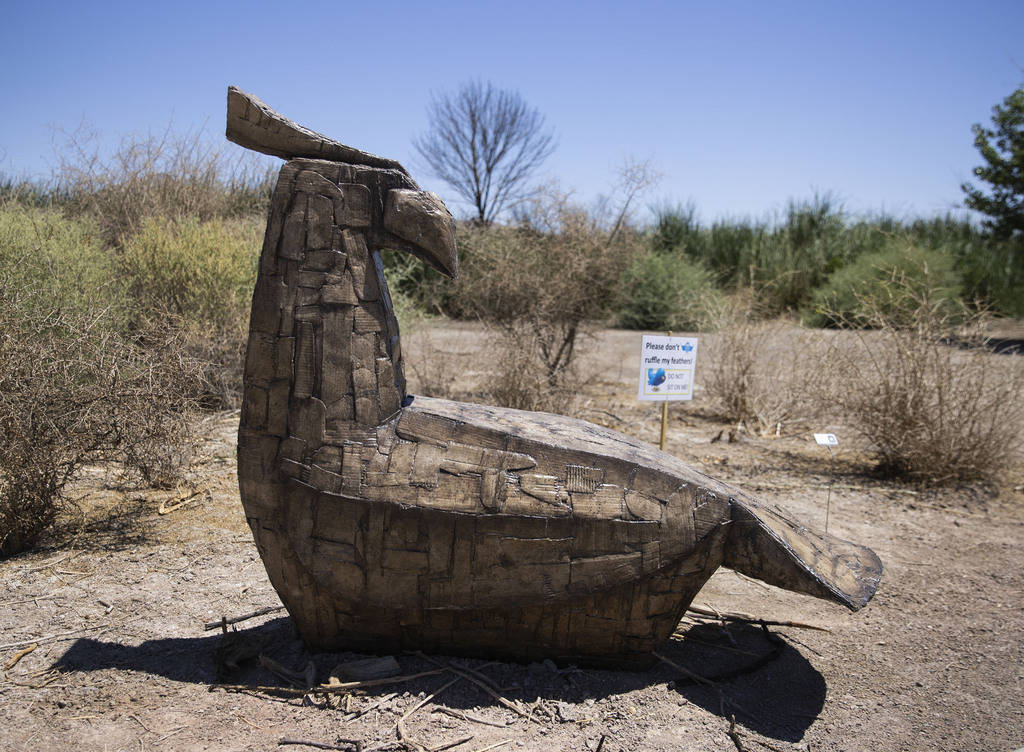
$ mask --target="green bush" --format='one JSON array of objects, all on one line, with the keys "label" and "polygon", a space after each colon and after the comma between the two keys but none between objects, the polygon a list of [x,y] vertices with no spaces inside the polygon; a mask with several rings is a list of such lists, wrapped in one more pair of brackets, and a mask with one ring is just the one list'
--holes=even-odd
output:
[{"label": "green bush", "polygon": [[193,218],[177,221],[151,217],[144,222],[139,232],[127,239],[120,259],[140,323],[170,315],[182,330],[188,354],[203,364],[191,389],[200,396],[202,405],[210,410],[238,407],[241,393],[241,378],[247,337],[249,313],[263,231],[263,220],[254,218],[200,222]]},{"label": "green bush", "polygon": [[826,193],[804,202],[791,201],[783,216],[776,222],[740,220],[722,220],[705,229],[697,226],[692,205],[660,211],[652,239],[652,247],[674,247],[712,272],[720,285],[733,290],[748,288],[755,293],[755,306],[762,315],[773,315],[804,305],[813,289],[858,251],[844,242],[844,218],[834,199]]},{"label": "green bush", "polygon": [[264,223],[262,219],[213,220],[201,222],[194,218],[175,221],[164,218],[148,218],[143,223],[139,232],[127,240],[121,256],[124,272],[132,294],[141,309],[160,314],[169,312],[198,327],[223,327],[235,324],[247,317],[255,280]]},{"label": "green bush", "polygon": [[713,275],[700,264],[679,253],[661,253],[650,251],[636,257],[625,279],[625,295],[619,313],[619,323],[626,328],[646,330],[696,331],[704,328],[708,321],[709,311],[720,306],[721,295],[714,283]]},{"label": "green bush", "polygon": [[962,277],[962,293],[969,303],[977,302],[1007,315],[1024,315],[1024,243],[1019,239],[998,240],[965,219],[951,215],[905,220],[886,214],[869,215],[851,220],[844,216],[828,194],[801,202],[792,202],[776,221],[720,220],[709,226],[700,226],[692,204],[656,210],[656,222],[647,235],[652,250],[683,253],[712,272],[720,287],[728,291],[747,290],[753,294],[753,305],[760,317],[808,307],[814,291],[822,286],[830,275],[854,263],[859,257],[884,251],[896,238],[952,256]]},{"label": "green bush", "polygon": [[101,324],[108,329],[124,327],[129,305],[128,293],[120,280],[119,267],[115,259],[102,245],[96,223],[87,217],[69,218],[56,210],[7,203],[0,206],[0,265],[12,293],[31,291],[32,295],[23,295],[21,305],[28,307],[46,306],[50,301],[59,300],[62,309],[85,315],[100,311],[106,311]]},{"label": "green bush", "polygon": [[826,283],[813,293],[812,307],[804,313],[805,324],[816,326],[841,326],[866,327],[875,325],[880,314],[894,326],[907,326],[913,319],[914,312],[921,299],[933,301],[951,316],[958,310],[962,284],[954,256],[946,251],[923,247],[905,239],[892,239],[882,250],[861,256],[852,263],[831,275]]}]

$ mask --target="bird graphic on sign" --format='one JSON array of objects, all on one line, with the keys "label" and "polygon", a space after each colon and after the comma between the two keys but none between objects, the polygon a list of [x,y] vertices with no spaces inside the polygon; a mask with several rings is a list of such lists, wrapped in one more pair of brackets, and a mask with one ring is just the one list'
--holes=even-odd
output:
[{"label": "bird graphic on sign", "polygon": [[648,385],[655,389],[666,381],[667,377],[665,370],[662,368],[650,368],[647,373]]}]

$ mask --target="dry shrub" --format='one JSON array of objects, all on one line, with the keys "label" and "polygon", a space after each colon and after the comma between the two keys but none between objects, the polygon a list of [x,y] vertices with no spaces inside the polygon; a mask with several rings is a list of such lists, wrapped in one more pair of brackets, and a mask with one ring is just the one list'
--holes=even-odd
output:
[{"label": "dry shrub", "polygon": [[11,555],[33,544],[51,525],[67,502],[63,489],[85,464],[118,460],[128,472],[137,474],[151,484],[166,484],[176,480],[188,455],[188,410],[192,400],[178,388],[191,365],[181,355],[180,343],[164,329],[148,331],[145,343],[128,339],[107,325],[106,312],[91,314],[67,308],[35,287],[13,284],[7,276],[0,291],[0,556]]},{"label": "dry shrub", "polygon": [[736,298],[731,308],[718,310],[716,333],[702,343],[702,358],[706,364],[702,369],[706,394],[713,399],[727,420],[744,423],[748,429],[760,435],[791,433],[805,428],[816,413],[815,385],[819,379],[824,348],[823,341],[813,333],[795,329],[788,321],[759,321],[748,303]]},{"label": "dry shrub", "polygon": [[905,286],[894,295],[917,295],[917,305],[910,320],[895,324],[883,307],[868,299],[861,300],[860,313],[869,312],[872,331],[857,331],[852,346],[835,346],[831,354],[832,370],[841,376],[829,391],[828,399],[842,409],[856,430],[870,442],[877,454],[879,470],[888,475],[933,484],[975,480],[996,480],[1016,459],[1024,429],[1024,364],[1018,356],[993,354],[984,344],[984,317],[964,313],[951,317],[946,300]]},{"label": "dry shrub", "polygon": [[552,396],[574,389],[575,372],[572,367],[578,339],[592,322],[605,318],[617,308],[623,275],[641,246],[638,236],[618,222],[610,229],[591,212],[571,202],[568,195],[550,190],[523,206],[518,224],[513,226],[469,227],[458,234],[463,268],[454,296],[461,313],[481,320],[496,333],[494,350],[495,374],[490,391],[501,405],[545,405],[565,411],[565,404]]},{"label": "dry shrub", "polygon": [[503,332],[496,337],[494,343],[494,358],[487,381],[487,392],[492,402],[509,408],[532,411],[539,411],[573,415],[576,411],[581,380],[574,363],[570,363],[562,368],[554,381],[548,376],[543,344],[536,341],[538,334],[525,327],[517,332]]},{"label": "dry shrub", "polygon": [[210,140],[199,130],[176,134],[169,129],[161,136],[130,136],[123,138],[111,156],[104,158],[95,133],[81,132],[69,135],[56,175],[60,192],[68,198],[70,210],[91,215],[97,219],[104,240],[108,245],[117,246],[141,229],[146,217],[206,219],[266,214],[274,174],[266,159],[253,153],[224,145],[222,139]]},{"label": "dry shrub", "polygon": [[[460,384],[465,388],[464,375],[459,373],[451,355],[441,349],[430,332],[422,331],[415,333],[417,358],[406,358],[405,363],[410,373],[416,380],[415,388],[410,390],[422,395],[446,399],[453,399],[463,391],[458,388]],[[405,341],[410,341],[411,337],[405,336]],[[411,348],[405,351],[410,353]]]}]

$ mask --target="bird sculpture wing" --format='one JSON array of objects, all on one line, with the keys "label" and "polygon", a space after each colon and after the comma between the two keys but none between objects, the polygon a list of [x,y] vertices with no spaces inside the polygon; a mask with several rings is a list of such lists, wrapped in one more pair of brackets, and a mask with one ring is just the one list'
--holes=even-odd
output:
[{"label": "bird sculpture wing", "polygon": [[[871,598],[882,571],[877,558],[869,549],[806,529],[780,512],[766,508],[740,490],[706,476],[677,459],[615,431],[562,416],[418,397],[397,416],[393,435],[378,446],[353,487],[341,493],[395,506],[387,517],[396,528],[424,514],[437,517],[437,524],[426,525],[439,540],[389,540],[396,569],[426,584],[399,595],[383,581],[379,592],[368,582],[365,598],[412,608],[481,608],[556,601],[625,584],[670,566],[705,547],[713,568],[720,563],[785,588],[824,597],[856,610]],[[465,569],[446,559],[441,566],[431,562],[431,551],[457,551],[470,546]]]}]

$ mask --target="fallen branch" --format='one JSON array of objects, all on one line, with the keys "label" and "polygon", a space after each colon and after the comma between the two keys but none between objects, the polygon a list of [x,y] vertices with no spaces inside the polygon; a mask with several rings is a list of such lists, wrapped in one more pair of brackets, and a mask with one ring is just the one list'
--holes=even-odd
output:
[{"label": "fallen branch", "polygon": [[[722,714],[724,717],[724,704],[728,702],[742,712],[753,718],[758,718],[733,700],[726,697],[723,691],[718,685],[715,679],[702,676],[693,672],[663,656],[657,652],[654,652],[655,657],[682,673],[693,681],[708,687],[717,694],[722,708]],[[728,678],[732,678],[731,674],[735,672],[727,672],[725,676]]]},{"label": "fallen branch", "polygon": [[56,599],[58,595],[42,595],[38,596],[8,601],[0,602],[0,607],[5,607],[43,600],[49,600]]},{"label": "fallen branch", "polygon": [[161,742],[182,731],[189,727],[185,726],[182,726],[173,730],[154,740],[154,744]]},{"label": "fallen branch", "polygon": [[736,727],[735,715],[734,714],[730,716],[730,726],[727,732],[728,735],[733,742],[738,752],[746,752]]},{"label": "fallen branch", "polygon": [[[38,689],[51,685],[65,674],[54,669],[44,680],[37,683],[23,682],[16,681],[9,676],[6,677],[9,683],[13,685]],[[56,685],[56,687],[67,687],[71,685]],[[29,674],[33,676],[38,674]],[[43,671],[49,671],[48,669]]]},{"label": "fallen branch", "polygon": [[267,655],[260,653],[258,659],[261,666],[267,669],[282,679],[298,687],[304,687],[308,688],[314,685],[315,681],[315,664],[310,660],[303,671],[295,671],[284,666]]},{"label": "fallen branch", "polygon": [[[166,515],[196,500],[197,497],[204,494],[208,498],[212,498],[212,493],[208,486],[201,489],[197,489],[185,494],[180,495],[172,499],[162,501],[157,510],[159,515]],[[173,503],[169,506],[167,505],[169,501]]]},{"label": "fallen branch", "polygon": [[211,689],[222,689],[228,691],[253,691],[290,696],[304,696],[308,694],[342,694],[354,689],[359,689],[403,682],[444,673],[446,669],[437,669],[403,676],[327,685],[323,684],[307,689],[297,689],[285,687],[250,685],[217,684],[211,685]]},{"label": "fallen branch", "polygon": [[36,638],[0,645],[0,650],[23,647],[34,643],[38,645],[55,641],[59,641],[84,632],[107,629],[111,625],[106,624],[98,626],[83,628],[62,633],[55,634],[40,638]]},{"label": "fallen branch", "polygon": [[19,651],[4,665],[3,669],[5,672],[10,670],[25,656],[37,649],[39,643],[33,643]]},{"label": "fallen branch", "polygon": [[461,738],[452,742],[429,748],[430,752],[442,752],[468,742],[475,738],[472,734]]},{"label": "fallen branch", "polygon": [[457,677],[428,695],[406,712],[396,721],[396,728],[399,738],[403,743],[420,750],[426,750],[424,746],[413,740],[408,736],[404,726],[404,721],[429,702],[436,696],[450,687],[462,680],[462,677]]},{"label": "fallen branch", "polygon": [[475,684],[504,706],[521,716],[540,724],[540,722],[532,717],[515,704],[503,696],[485,679],[476,677],[469,671],[458,668],[449,663],[436,660],[418,651],[417,655],[431,663],[462,677]]},{"label": "fallen branch", "polygon": [[710,687],[715,687],[715,682],[712,680],[694,672],[667,658],[656,651],[652,654],[660,660],[689,678],[695,682]]},{"label": "fallen branch", "polygon": [[512,742],[512,739],[508,739],[501,741],[479,749],[474,752],[487,752],[490,750],[503,746]]},{"label": "fallen branch", "polygon": [[344,752],[349,752],[354,748],[355,752],[362,752],[362,745],[360,741],[356,740],[338,739],[338,743],[346,744],[348,746],[339,746],[335,744],[328,744],[309,740],[282,738],[277,741],[278,746],[293,745],[307,746],[327,750],[340,750]]},{"label": "fallen branch", "polygon": [[[376,701],[376,702],[362,710],[356,711],[352,717],[345,720],[341,725],[348,725],[364,715],[378,708],[383,704],[389,701],[395,697],[397,693],[389,693]],[[348,695],[346,695],[347,700]]]},{"label": "fallen branch", "polygon": [[[757,653],[728,645],[717,644],[705,641],[693,637],[687,632],[678,631],[673,632],[673,637],[677,637],[684,641],[717,649],[724,650],[754,657],[759,657]],[[704,625],[703,621],[698,623]]]},{"label": "fallen branch", "polygon": [[274,607],[267,607],[235,617],[227,618],[223,617],[217,620],[204,623],[204,631],[208,631],[237,623],[260,616],[285,610],[285,606],[278,606]]},{"label": "fallen branch", "polygon": [[[766,627],[762,626],[762,630],[766,639],[772,644],[772,649],[749,664],[708,677],[697,674],[655,652],[655,656],[664,662],[680,671],[693,681],[715,687],[717,682],[728,681],[737,677],[756,671],[776,658],[780,655],[785,644],[778,636],[770,632]],[[738,709],[745,711],[737,705]]]},{"label": "fallen branch", "polygon": [[498,728],[506,728],[508,724],[492,722],[469,714],[465,712],[445,707],[437,707],[432,712],[445,714],[456,718],[462,720]]},{"label": "fallen branch", "polygon": [[827,632],[831,632],[831,628],[802,622],[767,620],[761,619],[748,614],[719,612],[715,610],[703,608],[691,605],[686,611],[725,621],[761,625],[800,628]]},{"label": "fallen branch", "polygon": [[462,680],[462,677],[457,677],[442,686],[434,692],[424,698],[413,707],[407,711],[399,718],[397,723],[403,722],[439,694],[458,682]]}]

